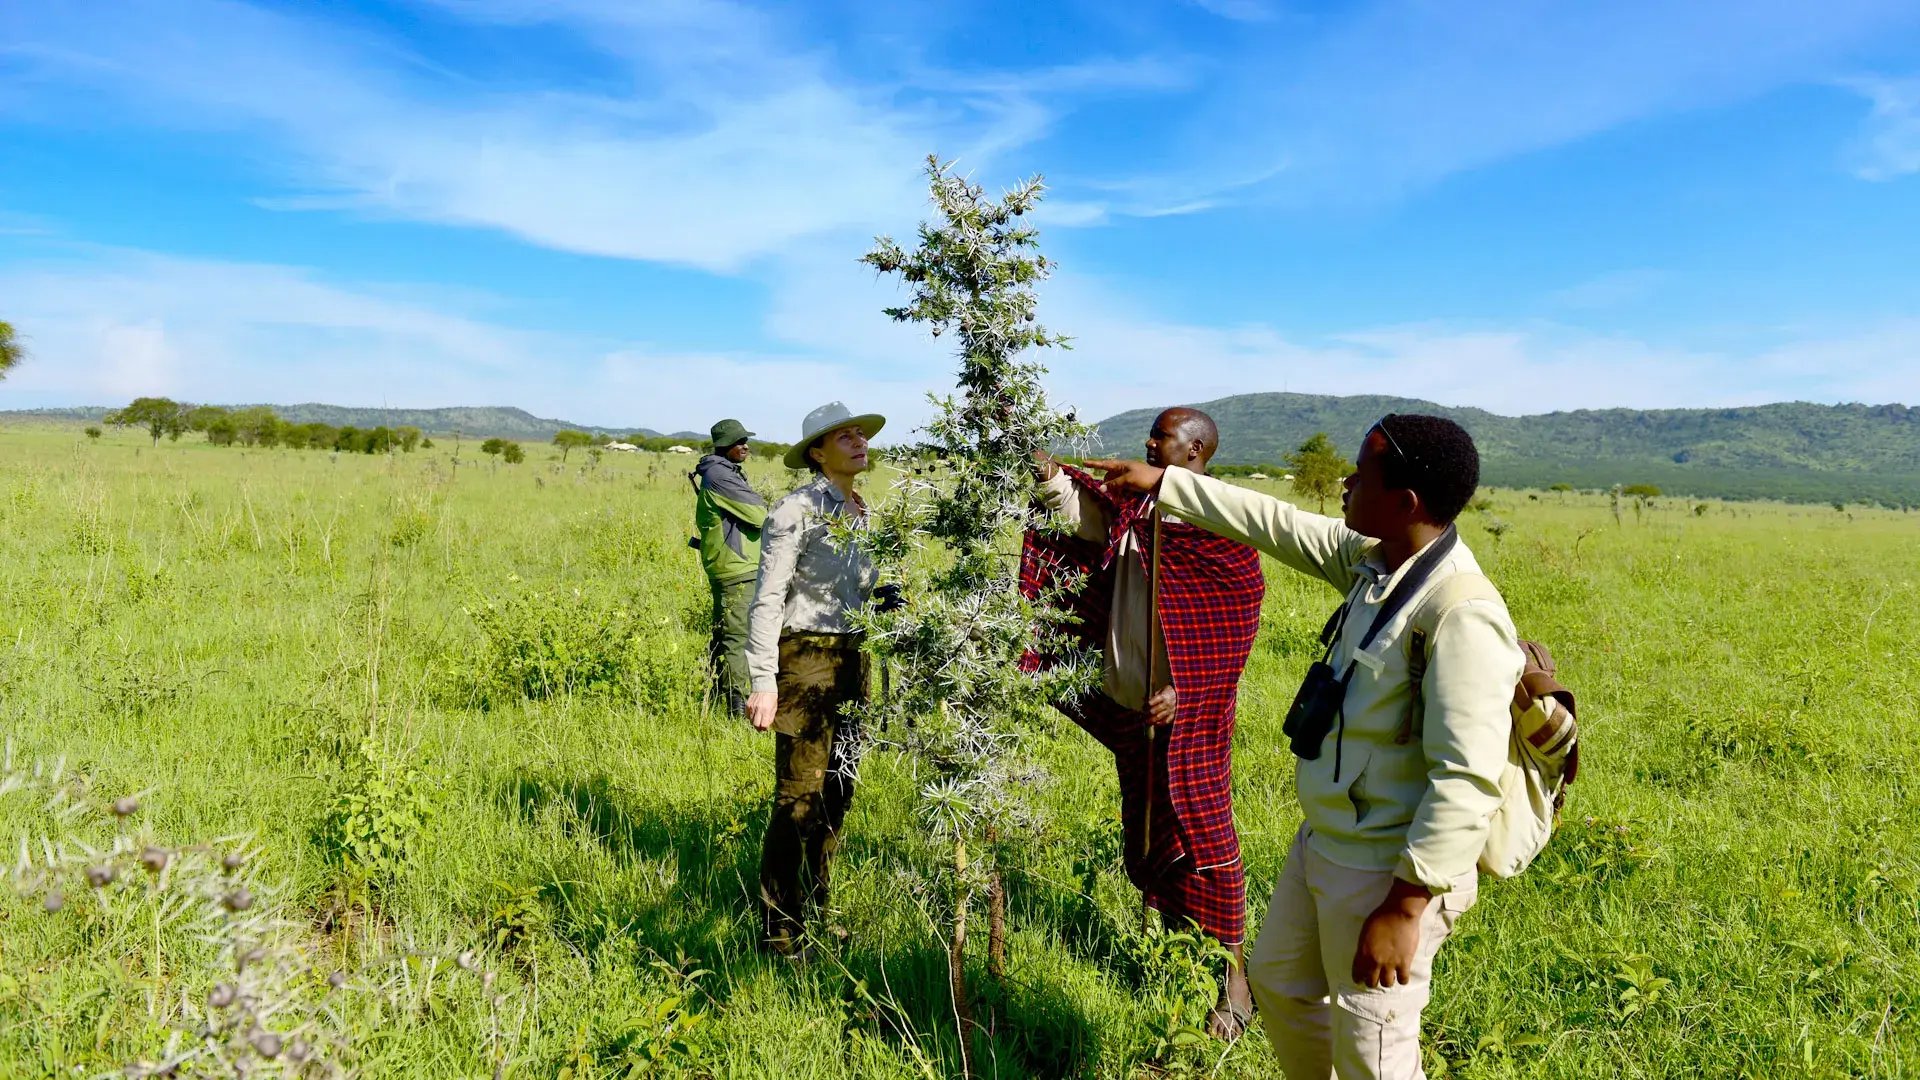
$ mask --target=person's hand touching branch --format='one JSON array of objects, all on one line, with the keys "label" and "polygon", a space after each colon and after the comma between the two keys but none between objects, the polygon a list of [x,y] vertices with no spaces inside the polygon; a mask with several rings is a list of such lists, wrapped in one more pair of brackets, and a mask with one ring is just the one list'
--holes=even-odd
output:
[{"label": "person's hand touching branch", "polygon": [[1113,459],[1091,459],[1085,463],[1088,468],[1102,471],[1105,475],[1105,486],[1110,492],[1119,493],[1150,494],[1157,490],[1166,470],[1140,461]]}]

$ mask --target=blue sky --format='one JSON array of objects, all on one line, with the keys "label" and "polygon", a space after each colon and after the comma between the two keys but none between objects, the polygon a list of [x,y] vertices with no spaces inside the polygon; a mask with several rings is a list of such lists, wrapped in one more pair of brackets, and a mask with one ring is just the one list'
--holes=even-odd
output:
[{"label": "blue sky", "polygon": [[937,151],[992,188],[1044,173],[1043,243],[1062,268],[1043,293],[1043,320],[1078,343],[1052,359],[1055,396],[1089,414],[1253,390],[1398,394],[1516,413],[1585,407],[1737,404],[1789,399],[1920,403],[1920,24],[1911,0],[1592,3],[1248,0],[746,4],[667,0],[391,0],[351,3],[0,0],[0,316],[17,324],[34,354],[0,389],[0,408],[119,402],[145,392],[206,401],[310,400],[369,405],[512,404],[582,422],[688,429],[728,413],[780,438],[816,403],[837,398],[913,421],[951,377],[945,346],[887,322],[878,310],[898,295],[855,262],[876,233],[909,234],[926,208],[919,161]]}]

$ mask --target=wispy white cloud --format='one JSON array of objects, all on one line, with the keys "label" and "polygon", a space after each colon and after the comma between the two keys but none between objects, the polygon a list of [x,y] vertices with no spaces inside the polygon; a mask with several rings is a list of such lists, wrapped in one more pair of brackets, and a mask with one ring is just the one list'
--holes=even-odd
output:
[{"label": "wispy white cloud", "polygon": [[1185,0],[1193,6],[1225,19],[1240,22],[1268,22],[1278,17],[1274,5],[1266,0]]},{"label": "wispy white cloud", "polygon": [[1260,324],[1225,329],[1164,322],[1110,309],[1105,319],[1081,313],[1082,332],[1072,359],[1056,365],[1058,391],[1093,417],[1146,406],[1206,400],[1237,393],[1284,390],[1304,393],[1394,395],[1518,416],[1573,409],[1735,406],[1785,400],[1920,402],[1920,320],[1893,320],[1853,333],[1782,340],[1745,352],[1702,350],[1549,322],[1487,325],[1420,324],[1374,328],[1304,340]]},{"label": "wispy white cloud", "polygon": [[1670,277],[1665,271],[1642,268],[1607,272],[1550,293],[1547,298],[1549,304],[1564,309],[1594,311],[1619,307],[1645,298]]},{"label": "wispy white cloud", "polygon": [[[1791,1],[1553,5],[1503,0],[1462,8],[1394,0],[1342,9],[1311,27],[1236,26],[1246,53],[1206,67],[1163,58],[1099,57],[1026,71],[955,71],[916,59],[881,78],[855,78],[774,12],[688,0],[440,0],[429,9],[468,21],[565,33],[608,70],[560,89],[501,83],[440,66],[366,24],[220,0],[126,0],[108,19],[75,4],[0,4],[1,52],[22,75],[0,106],[54,124],[110,104],[121,118],[237,133],[279,172],[262,203],[292,209],[363,212],[507,232],[541,246],[741,274],[768,289],[756,346],[691,353],[633,340],[520,330],[478,313],[483,305],[328,279],[305,269],[113,253],[65,266],[0,269],[9,315],[35,335],[36,359],[4,387],[44,403],[116,399],[147,391],[218,400],[320,398],[357,403],[509,402],[583,421],[681,427],[718,408],[772,433],[819,398],[848,397],[908,419],[924,416],[923,389],[950,384],[945,347],[877,314],[896,295],[852,259],[872,232],[909,230],[925,202],[916,164],[929,148],[963,155],[984,174],[1054,130],[1079,95],[1197,92],[1213,103],[1187,119],[1147,177],[1082,178],[1043,211],[1047,225],[1097,226],[1122,217],[1195,213],[1260,197],[1315,202],[1385,199],[1476,167],[1675,110],[1708,107],[1816,76],[1860,44],[1916,17],[1904,0],[1838,0],[1817,8]],[[1808,398],[1920,399],[1920,329],[1897,321],[1843,334],[1778,334],[1746,350],[1686,349],[1547,323],[1392,325],[1310,340],[1274,325],[1197,326],[1154,315],[1151,306],[1082,274],[1051,283],[1044,313],[1079,346],[1053,357],[1056,393],[1091,418],[1146,404],[1257,390],[1400,393],[1509,411]],[[1911,82],[1861,83],[1876,111],[1861,174],[1887,177],[1919,168]],[[1572,285],[1552,300],[1571,316],[1630,301],[1658,283],[1638,271]],[[1210,0],[1245,17],[1265,5]]]},{"label": "wispy white cloud", "polygon": [[[0,407],[113,404],[147,393],[218,402],[319,400],[354,405],[510,404],[585,423],[697,429],[725,412],[776,438],[814,405],[836,398],[890,415],[901,439],[930,414],[925,394],[951,386],[949,345],[875,314],[896,296],[889,284],[824,250],[784,268],[766,329],[783,349],[688,351],[637,340],[529,330],[486,317],[482,300],[379,284],[331,281],[296,267],[181,259],[140,252],[93,249],[64,260],[0,272],[10,318],[30,340],[34,356],[0,387]],[[1133,408],[1261,391],[1394,394],[1518,415],[1573,408],[1732,405],[1787,399],[1920,402],[1920,319],[1889,320],[1843,332],[1786,334],[1744,350],[1686,348],[1554,323],[1397,325],[1307,339],[1261,323],[1221,329],[1169,320],[1093,278],[1068,277],[1048,283],[1043,311],[1054,328],[1074,335],[1074,349],[1045,353],[1053,396],[1092,420]]]},{"label": "wispy white cloud", "polygon": [[58,234],[58,230],[52,222],[41,216],[16,213],[0,209],[0,236],[33,237],[51,237]]},{"label": "wispy white cloud", "polygon": [[630,91],[499,90],[464,73],[448,72],[363,31],[223,0],[130,0],[106,20],[63,5],[20,5],[0,22],[47,86],[115,95],[120,106],[162,124],[238,128],[283,145],[290,193],[274,193],[259,202],[273,208],[347,210],[504,231],[545,247],[733,272],[814,235],[908,221],[924,195],[916,164],[932,149],[982,164],[1046,134],[1071,95],[1176,85],[1181,74],[1166,61],[1102,58],[1022,72],[938,75],[945,92],[853,80],[832,67],[825,53],[787,40],[773,16],[725,3],[527,3],[516,0],[446,0],[440,6],[466,20],[553,25],[629,74]]},{"label": "wispy white cloud", "polygon": [[[101,95],[159,125],[235,128],[279,146],[285,186],[261,204],[286,209],[347,210],[504,231],[545,247],[738,272],[760,257],[827,232],[886,228],[920,204],[915,163],[930,149],[988,166],[1055,133],[1063,115],[1085,100],[1120,94],[1187,94],[1133,160],[1105,159],[1079,176],[1054,224],[1101,225],[1122,217],[1194,213],[1265,198],[1305,205],[1391,199],[1459,173],[1658,115],[1734,102],[1796,81],[1823,81],[1856,50],[1920,19],[1908,0],[1710,0],[1572,5],[1496,0],[1461,8],[1415,0],[1379,0],[1305,18],[1260,0],[1193,0],[1242,25],[1225,53],[1197,60],[1171,46],[1152,56],[1089,55],[1037,69],[959,71],[930,62],[910,45],[892,70],[852,72],[798,9],[765,9],[717,0],[414,0],[432,17],[566,34],[608,70],[561,86],[492,82],[487,71],[450,70],[361,23],[219,0],[127,0],[106,20],[72,4],[0,4],[0,47],[22,64],[12,108],[23,115],[85,109]],[[1867,176],[1897,175],[1916,157],[1911,84],[1864,83],[1876,116],[1858,167]]]},{"label": "wispy white cloud", "polygon": [[1293,21],[1243,28],[1241,56],[1223,63],[1226,76],[1209,89],[1210,102],[1187,120],[1184,137],[1167,140],[1164,160],[1144,167],[1161,193],[1152,202],[1172,204],[1213,199],[1224,178],[1269,177],[1231,202],[1260,196],[1306,206],[1395,200],[1454,175],[1652,118],[1738,102],[1789,84],[1825,82],[1852,56],[1920,23],[1920,9],[1907,0],[1844,0],[1814,5],[1795,0],[1621,0],[1597,5],[1508,0],[1451,6],[1422,0],[1382,0],[1327,13],[1305,31]]},{"label": "wispy white cloud", "polygon": [[1860,137],[1850,151],[1853,174],[1865,180],[1886,181],[1920,172],[1920,78],[1898,79],[1868,78],[1851,80],[1846,84],[1867,98],[1871,104],[1871,111]]},{"label": "wispy white cloud", "polygon": [[466,400],[466,394],[489,385],[509,384],[522,393],[537,383],[540,362],[550,339],[385,295],[376,287],[331,285],[302,268],[175,258],[140,252],[94,249],[59,262],[16,267],[0,273],[0,288],[17,320],[33,338],[35,361],[10,378],[7,390],[50,403],[110,400],[148,393],[227,401],[294,396],[368,401],[369,396],[409,402]]},{"label": "wispy white cloud", "polygon": [[[9,316],[32,346],[32,358],[0,386],[0,408],[117,403],[145,393],[216,402],[317,400],[350,405],[430,406],[501,403],[584,423],[649,426],[669,430],[705,426],[708,412],[732,412],[770,434],[822,401],[839,397],[901,416],[919,416],[937,368],[901,366],[895,351],[882,363],[848,351],[805,350],[777,353],[669,349],[641,340],[524,329],[486,317],[487,298],[365,282],[335,282],[300,267],[170,257],[147,252],[85,248],[60,259],[0,271]],[[938,356],[923,347],[917,354],[930,366]],[[914,336],[905,332],[894,343],[915,346]]]},{"label": "wispy white cloud", "polygon": [[[1737,405],[1792,399],[1920,402],[1920,320],[1886,320],[1856,329],[1786,328],[1754,333],[1739,348],[1684,346],[1551,321],[1438,322],[1362,327],[1338,334],[1306,336],[1261,321],[1232,326],[1195,325],[1157,315],[1150,304],[1089,275],[1066,273],[1045,284],[1041,309],[1043,322],[1073,338],[1073,349],[1045,353],[1051,396],[1092,419],[1147,406],[1282,389],[1308,393],[1401,395],[1519,415],[1581,408]],[[778,278],[768,333],[811,353],[846,358],[871,378],[938,386],[951,383],[946,344],[873,318],[872,312],[897,298],[889,283],[834,275],[831,262]]]}]

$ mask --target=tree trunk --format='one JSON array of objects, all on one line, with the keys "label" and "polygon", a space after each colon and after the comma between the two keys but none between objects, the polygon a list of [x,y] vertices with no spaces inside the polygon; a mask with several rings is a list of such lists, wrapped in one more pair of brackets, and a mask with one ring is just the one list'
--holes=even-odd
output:
[{"label": "tree trunk", "polygon": [[967,867],[967,853],[964,839],[956,839],[954,848],[955,890],[952,934],[949,947],[950,988],[959,1039],[962,1075],[970,1080],[974,1077],[971,1058],[970,1039],[973,1023],[968,996],[964,962],[970,889],[965,882]]},{"label": "tree trunk", "polygon": [[999,860],[997,842],[999,838],[997,828],[988,827],[987,839],[993,863],[989,884],[988,904],[989,926],[988,957],[988,973],[995,979],[1005,978],[1007,960],[1005,879]]}]

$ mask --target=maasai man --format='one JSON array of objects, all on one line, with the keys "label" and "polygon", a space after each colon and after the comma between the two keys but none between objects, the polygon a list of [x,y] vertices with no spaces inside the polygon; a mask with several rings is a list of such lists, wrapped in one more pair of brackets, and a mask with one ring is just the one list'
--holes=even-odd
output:
[{"label": "maasai man", "polygon": [[[1103,652],[1103,690],[1061,709],[1116,756],[1128,876],[1168,924],[1183,927],[1190,920],[1223,944],[1232,956],[1208,1029],[1220,1039],[1236,1038],[1251,1018],[1252,1000],[1244,970],[1245,878],[1232,814],[1230,757],[1238,682],[1256,633],[1265,585],[1255,549],[1208,534],[1163,513],[1156,527],[1151,499],[1109,497],[1092,478],[1043,458],[1037,464],[1041,499],[1068,523],[1073,535],[1029,533],[1023,558],[1023,588],[1036,597],[1065,571],[1085,575],[1086,584],[1072,600],[1084,643]],[[1195,409],[1173,408],[1157,416],[1145,445],[1149,462],[1203,473],[1219,442],[1213,419]]]}]

